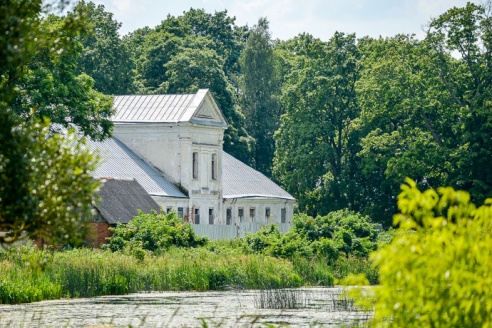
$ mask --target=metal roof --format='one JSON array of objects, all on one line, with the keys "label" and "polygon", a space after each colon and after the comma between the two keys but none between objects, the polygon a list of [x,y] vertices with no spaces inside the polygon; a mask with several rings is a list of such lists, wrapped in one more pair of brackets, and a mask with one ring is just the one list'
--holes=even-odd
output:
[{"label": "metal roof", "polygon": [[87,137],[87,147],[96,152],[99,152],[102,158],[102,164],[94,171],[94,178],[134,179],[151,195],[184,198],[188,198],[177,187],[163,177],[161,173],[140,158],[124,144],[115,138],[108,139],[101,142],[92,140]]},{"label": "metal roof", "polygon": [[136,180],[116,180],[113,179],[105,181],[103,187],[100,191],[101,201],[95,205],[96,207],[104,218],[109,224],[115,224],[119,222],[126,224],[138,214],[138,210],[140,210],[144,213],[149,213],[153,210],[158,211],[160,210],[159,206]]},{"label": "metal roof", "polygon": [[[115,96],[113,104],[115,112],[111,120],[116,123],[167,123],[190,122],[207,125],[214,125],[224,127],[228,125],[216,104],[208,89],[199,89],[196,94],[162,95],[127,95]],[[208,94],[208,104],[212,103],[218,121],[214,120],[212,116],[207,119],[200,118],[200,115],[195,116],[199,111],[208,109],[203,107]]]},{"label": "metal roof", "polygon": [[264,175],[233,157],[225,152],[223,152],[222,160],[223,188],[223,198],[277,198],[289,200],[296,200],[292,196]]}]

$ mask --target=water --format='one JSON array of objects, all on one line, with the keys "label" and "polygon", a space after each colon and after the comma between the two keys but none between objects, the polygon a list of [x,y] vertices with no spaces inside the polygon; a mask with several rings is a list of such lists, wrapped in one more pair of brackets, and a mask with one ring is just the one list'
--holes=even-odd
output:
[{"label": "water", "polygon": [[269,325],[300,327],[337,327],[367,320],[371,314],[358,310],[344,298],[340,298],[341,288],[308,288],[284,290],[282,296],[290,296],[295,301],[297,309],[260,309],[261,305],[276,305],[274,301],[268,304],[269,295],[255,291],[186,292],[143,293],[120,296],[109,296],[86,299],[74,299],[47,301],[17,305],[0,305],[0,327],[170,327],[265,327]]}]

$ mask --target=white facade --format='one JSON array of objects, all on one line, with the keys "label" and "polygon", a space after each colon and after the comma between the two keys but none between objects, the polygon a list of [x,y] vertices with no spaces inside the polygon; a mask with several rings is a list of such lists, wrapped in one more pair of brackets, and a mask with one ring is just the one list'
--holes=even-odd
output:
[{"label": "white facade", "polygon": [[[194,95],[128,96],[115,96],[114,137],[155,168],[170,182],[178,188],[186,197],[171,197],[167,195],[150,194],[164,210],[175,210],[183,215],[184,220],[197,224],[222,224],[233,225],[242,222],[291,223],[295,199],[261,174],[223,152],[223,138],[227,123],[208,90],[200,90]],[[240,190],[248,184],[252,186],[245,192]],[[242,210],[243,218],[239,217]]]}]

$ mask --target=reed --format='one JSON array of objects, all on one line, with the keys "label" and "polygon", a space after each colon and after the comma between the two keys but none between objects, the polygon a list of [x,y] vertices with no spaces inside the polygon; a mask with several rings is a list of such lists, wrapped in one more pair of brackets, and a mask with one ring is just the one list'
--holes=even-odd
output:
[{"label": "reed", "polygon": [[116,295],[142,291],[191,290],[200,291],[230,289],[252,289],[297,287],[306,283],[290,261],[261,255],[246,255],[233,253],[225,255],[223,251],[216,253],[205,248],[188,249],[174,248],[158,256],[145,256],[142,260],[130,255],[92,249],[78,249],[60,252],[50,252],[36,249],[32,247],[25,247],[17,250],[10,250],[0,253],[1,266],[0,271],[0,303],[15,303],[28,302],[65,297],[92,297],[104,295]]}]

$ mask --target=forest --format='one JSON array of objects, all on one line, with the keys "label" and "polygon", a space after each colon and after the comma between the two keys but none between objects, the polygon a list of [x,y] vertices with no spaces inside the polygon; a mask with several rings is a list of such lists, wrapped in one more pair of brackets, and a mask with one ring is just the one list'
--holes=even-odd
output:
[{"label": "forest", "polygon": [[[370,217],[372,221],[389,227],[397,210],[396,197],[406,177],[413,179],[421,189],[449,186],[469,192],[474,203],[481,203],[491,194],[492,172],[489,168],[492,157],[492,23],[489,6],[470,3],[461,8],[453,8],[425,23],[426,37],[420,40],[409,34],[376,39],[337,32],[326,42],[303,32],[289,40],[274,40],[270,34],[268,18],[260,18],[254,26],[238,26],[227,11],[208,13],[200,9],[191,9],[176,17],[168,15],[156,27],[146,27],[122,36],[118,33],[121,26],[102,5],[81,1],[64,14],[51,8],[51,14],[37,15],[42,5],[40,1],[23,1],[33,5],[24,14],[33,16],[37,33],[21,39],[25,52],[20,55],[10,48],[2,46],[2,58],[8,59],[1,68],[3,99],[9,106],[10,119],[31,122],[47,116],[54,123],[77,125],[83,133],[96,139],[111,137],[111,95],[132,94],[193,93],[199,88],[209,88],[230,125],[224,136],[224,150],[273,179],[297,199],[297,211],[311,216],[324,215],[337,210],[347,209]],[[19,191],[11,191],[5,182],[0,191],[15,198]],[[5,174],[2,181],[11,183],[15,177]]]}]

